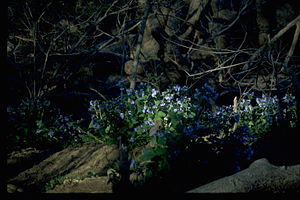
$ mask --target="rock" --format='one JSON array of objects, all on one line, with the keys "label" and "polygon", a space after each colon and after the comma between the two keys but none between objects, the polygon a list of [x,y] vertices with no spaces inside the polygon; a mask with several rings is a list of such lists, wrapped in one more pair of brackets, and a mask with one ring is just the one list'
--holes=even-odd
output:
[{"label": "rock", "polygon": [[76,148],[68,148],[54,154],[49,157],[33,167],[22,172],[7,181],[8,184],[12,184],[17,186],[21,186],[26,191],[42,191],[46,182],[50,181],[54,176],[60,175],[64,176],[73,177],[80,175],[82,179],[88,177],[88,172],[94,172],[98,174],[102,175],[106,174],[106,170],[107,164],[116,160],[119,156],[119,150],[111,146],[106,146],[99,144],[84,144],[83,146]]},{"label": "rock", "polygon": [[25,191],[22,189],[23,188],[18,187],[15,185],[11,184],[7,184],[7,193],[15,193],[19,192],[20,193]]},{"label": "rock", "polygon": [[246,169],[233,175],[225,177],[207,184],[191,190],[187,193],[235,193],[258,192],[286,193],[289,192],[300,192],[300,165],[288,166],[275,166],[269,163],[267,159],[263,158],[254,162]]},{"label": "rock", "polygon": [[15,185],[11,184],[7,184],[7,192],[10,193],[15,193],[17,189],[17,187]]},{"label": "rock", "polygon": [[56,186],[55,188],[46,192],[47,193],[112,193],[112,184],[110,183],[108,183],[108,177],[106,176],[101,176],[99,177],[85,178],[85,179],[74,183],[70,183]]},{"label": "rock", "polygon": [[14,151],[8,154],[7,159],[7,177],[10,178],[16,175],[20,172],[25,170],[31,167],[47,157],[47,156],[51,155],[52,152],[44,150],[39,150],[31,147],[27,147],[29,148],[26,148]]},{"label": "rock", "polygon": [[[126,74],[128,75],[132,75],[134,70],[134,66],[133,65],[134,61],[132,60],[130,60],[126,62],[125,65],[124,69]],[[143,65],[140,63],[138,63],[137,75],[138,74],[143,74]]]}]

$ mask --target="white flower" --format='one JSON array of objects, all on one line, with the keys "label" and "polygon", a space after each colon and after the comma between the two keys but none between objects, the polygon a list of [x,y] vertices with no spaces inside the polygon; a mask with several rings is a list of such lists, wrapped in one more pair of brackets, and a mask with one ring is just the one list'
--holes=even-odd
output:
[{"label": "white flower", "polygon": [[152,89],[152,93],[151,96],[154,97],[156,96],[157,92],[155,89]]},{"label": "white flower", "polygon": [[161,107],[165,106],[165,103],[163,101],[160,105]]},{"label": "white flower", "polygon": [[48,136],[53,137],[54,136],[54,132],[55,131],[51,130],[50,131],[48,134]]}]

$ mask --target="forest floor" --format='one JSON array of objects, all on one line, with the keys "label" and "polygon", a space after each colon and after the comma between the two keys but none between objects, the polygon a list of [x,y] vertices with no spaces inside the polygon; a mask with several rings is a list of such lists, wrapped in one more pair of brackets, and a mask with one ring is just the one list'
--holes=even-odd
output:
[{"label": "forest floor", "polygon": [[[112,163],[118,159],[119,155],[118,150],[112,147],[98,144],[85,144],[79,147],[67,148],[59,151],[51,150],[40,150],[33,148],[20,149],[9,153],[7,157],[7,192],[11,193],[18,192],[29,192],[64,193],[112,193],[112,184],[108,183],[107,170]],[[254,146],[254,160],[261,158],[266,158],[272,164],[278,166],[288,166],[300,164],[300,150],[299,139],[271,139],[258,141]],[[45,192],[45,186],[48,182],[48,190]]]}]

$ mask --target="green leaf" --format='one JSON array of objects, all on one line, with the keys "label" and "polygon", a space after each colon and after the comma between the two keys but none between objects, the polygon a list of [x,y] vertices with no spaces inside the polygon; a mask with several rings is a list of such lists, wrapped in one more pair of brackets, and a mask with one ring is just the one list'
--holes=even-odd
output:
[{"label": "green leaf", "polygon": [[192,112],[190,113],[189,114],[189,118],[195,118],[196,114],[197,113]]},{"label": "green leaf", "polygon": [[129,129],[131,129],[135,127],[137,126],[135,125],[139,122],[134,118],[131,118],[130,122],[129,123]]},{"label": "green leaf", "polygon": [[147,148],[144,150],[144,154],[139,158],[143,161],[148,161],[152,159],[154,156],[155,158],[155,153],[153,148]]},{"label": "green leaf", "polygon": [[105,130],[105,133],[109,133],[111,130],[111,125],[108,125]]},{"label": "green leaf", "polygon": [[253,126],[254,125],[253,121],[250,121],[249,124],[249,126]]},{"label": "green leaf", "polygon": [[160,111],[158,112],[157,112],[155,116],[154,121],[161,120],[167,115],[163,112],[161,111]]},{"label": "green leaf", "polygon": [[161,103],[160,102],[159,100],[155,100],[154,102],[155,106],[157,106]]}]

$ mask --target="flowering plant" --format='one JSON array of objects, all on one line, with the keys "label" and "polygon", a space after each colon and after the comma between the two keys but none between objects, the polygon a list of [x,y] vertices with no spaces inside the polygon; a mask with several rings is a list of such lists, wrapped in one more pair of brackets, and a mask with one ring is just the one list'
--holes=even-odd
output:
[{"label": "flowering plant", "polygon": [[[143,89],[130,91],[132,90],[127,89],[125,94],[116,98],[107,101],[102,103],[98,100],[90,101],[90,106],[89,110],[91,113],[91,122],[89,126],[89,132],[96,136],[105,143],[112,144],[117,144],[121,135],[122,139],[129,147],[131,149],[138,146],[145,145],[149,139],[149,135],[147,134],[152,126],[155,124],[151,116],[155,113],[152,109],[146,105],[146,99],[150,98],[154,98],[157,93],[156,89],[149,92],[150,88],[146,88],[145,92]],[[143,85],[139,86],[143,88]],[[121,90],[125,90],[123,87]]]},{"label": "flowering plant", "polygon": [[[238,110],[241,116],[240,124],[247,124],[252,132],[257,135],[260,136],[264,134],[272,132],[273,128],[278,127],[280,123],[279,114],[280,111],[279,106],[279,100],[277,96],[267,96],[263,93],[261,97],[254,97],[254,93],[249,93],[251,94],[246,94],[246,98],[241,101]],[[295,97],[290,94],[285,94],[282,100],[283,112],[283,116],[288,122],[290,128],[295,128],[297,119],[296,110],[296,106]]]},{"label": "flowering plant", "polygon": [[[246,125],[239,126],[235,135],[232,131],[232,126],[236,119],[232,121],[230,115],[232,111],[231,107],[227,108],[217,107],[217,113],[212,113],[211,108],[218,95],[209,85],[205,84],[202,88],[191,91],[185,86],[174,86],[169,88],[164,91],[160,91],[145,84],[140,84],[136,90],[132,90],[120,88],[124,95],[102,103],[96,100],[90,102],[90,110],[92,117],[88,131],[99,138],[104,142],[111,144],[118,144],[118,139],[121,135],[128,146],[130,151],[139,146],[146,146],[141,157],[132,156],[130,167],[132,171],[139,172],[144,170],[144,176],[145,180],[151,177],[157,177],[164,172],[169,170],[174,162],[181,156],[189,154],[193,154],[192,149],[205,146],[211,155],[232,157],[236,161],[250,158],[253,153],[250,146],[253,142],[254,138]],[[210,160],[205,153],[200,151],[193,159]],[[234,161],[237,168],[239,163]]]},{"label": "flowering plant", "polygon": [[66,116],[62,115],[59,109],[52,108],[50,101],[41,97],[37,97],[32,99],[25,99],[19,106],[15,107],[7,107],[7,112],[9,117],[8,122],[9,132],[8,137],[9,143],[14,144],[28,145],[32,145],[34,146],[39,145],[44,147],[48,145],[52,145],[57,144],[64,146],[79,142],[80,142],[80,133],[77,129],[78,126],[80,126],[83,120],[74,121],[71,116]]}]

